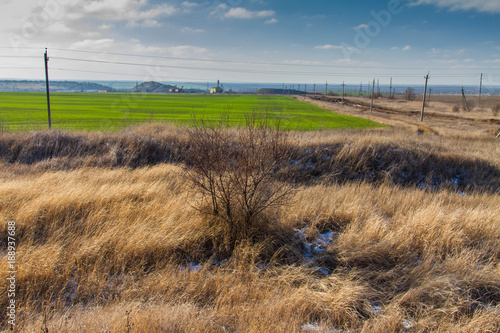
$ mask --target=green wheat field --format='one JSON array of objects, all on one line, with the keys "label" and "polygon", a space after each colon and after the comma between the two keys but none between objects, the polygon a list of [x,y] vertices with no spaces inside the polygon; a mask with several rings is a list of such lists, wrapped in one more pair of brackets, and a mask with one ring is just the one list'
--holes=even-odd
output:
[{"label": "green wheat field", "polygon": [[[181,125],[193,124],[193,119],[216,120],[226,115],[235,126],[243,124],[246,115],[253,113],[267,114],[276,119],[282,119],[289,129],[304,131],[341,128],[369,128],[382,126],[376,122],[356,117],[338,114],[304,102],[297,101],[289,97],[246,95],[166,95],[114,93],[106,94],[85,94],[53,93],[51,97],[51,110],[52,128],[58,130],[113,131],[125,128],[132,125],[150,122],[169,122]],[[0,122],[1,130],[15,132],[48,129],[47,101],[44,93],[0,93]]]}]

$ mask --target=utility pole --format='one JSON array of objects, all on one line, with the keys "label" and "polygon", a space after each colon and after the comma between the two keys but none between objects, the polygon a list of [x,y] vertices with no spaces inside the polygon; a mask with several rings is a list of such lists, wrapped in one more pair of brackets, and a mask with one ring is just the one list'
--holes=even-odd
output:
[{"label": "utility pole", "polygon": [[483,74],[484,73],[481,73],[480,82],[479,97],[479,105],[481,104],[482,90]]},{"label": "utility pole", "polygon": [[429,95],[427,103],[427,107],[430,107],[430,104],[432,92],[432,88],[429,88]]},{"label": "utility pole", "polygon": [[427,88],[429,76],[430,73],[429,73],[425,76],[426,82],[425,80],[424,94],[423,103],[421,113],[421,120],[419,121],[423,122],[426,99]]},{"label": "utility pole", "polygon": [[463,103],[467,109],[468,111],[469,113],[470,111],[470,110],[466,97],[463,86],[462,89],[462,93]]},{"label": "utility pole", "polygon": [[360,86],[359,95],[362,96],[362,89],[363,85],[361,81]]},{"label": "utility pole", "polygon": [[371,99],[370,112],[374,111],[373,110],[374,98],[375,80],[376,79],[373,79],[372,91],[371,95]]},{"label": "utility pole", "polygon": [[325,96],[327,96],[328,88],[328,84],[326,81],[325,90]]},{"label": "utility pole", "polygon": [[390,84],[389,95],[389,99],[392,99],[392,76],[390,79]]},{"label": "utility pole", "polygon": [[51,119],[50,100],[49,84],[48,69],[48,63],[49,59],[47,53],[47,48],[45,48],[44,59],[45,66],[46,86],[47,101],[48,117],[48,126],[50,130],[51,128]]},{"label": "utility pole", "polygon": [[344,104],[344,94],[345,88],[345,84],[343,81],[342,86],[342,107]]},{"label": "utility pole", "polygon": [[305,89],[304,87],[306,97],[307,95],[307,84],[305,84]]}]

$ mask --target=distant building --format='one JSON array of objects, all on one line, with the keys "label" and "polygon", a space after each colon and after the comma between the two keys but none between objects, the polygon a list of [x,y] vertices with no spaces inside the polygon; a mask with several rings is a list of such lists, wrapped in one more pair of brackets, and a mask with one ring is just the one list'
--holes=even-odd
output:
[{"label": "distant building", "polygon": [[101,93],[107,93],[107,90],[99,90],[96,92]]},{"label": "distant building", "polygon": [[223,89],[220,84],[220,82],[221,81],[217,80],[217,86],[210,89],[210,93],[212,94],[217,93],[223,93],[224,90]]}]

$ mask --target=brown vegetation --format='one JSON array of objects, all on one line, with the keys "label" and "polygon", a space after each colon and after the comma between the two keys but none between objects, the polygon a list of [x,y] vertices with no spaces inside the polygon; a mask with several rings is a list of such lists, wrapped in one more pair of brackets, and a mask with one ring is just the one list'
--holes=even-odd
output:
[{"label": "brown vegetation", "polygon": [[[17,254],[16,300],[19,305],[16,322],[19,331],[77,332],[333,332],[338,329],[353,332],[497,332],[500,328],[500,159],[498,140],[488,135],[444,136],[442,128],[392,129],[290,133],[291,147],[288,171],[266,178],[269,185],[282,183],[294,188],[288,205],[277,207],[263,232],[264,237],[235,243],[231,256],[224,256],[213,245],[221,231],[210,222],[210,216],[193,207],[192,187],[183,174],[193,163],[193,142],[185,129],[162,125],[147,125],[116,133],[87,133],[43,132],[0,135],[0,241],[7,239],[7,220],[16,222]],[[234,154],[244,153],[233,144],[243,141],[242,130],[227,130],[227,147],[235,147]],[[7,277],[7,260],[0,258],[0,280]],[[8,299],[6,289],[0,289],[0,307],[5,310]],[[7,330],[4,310],[0,314],[3,329]]]}]

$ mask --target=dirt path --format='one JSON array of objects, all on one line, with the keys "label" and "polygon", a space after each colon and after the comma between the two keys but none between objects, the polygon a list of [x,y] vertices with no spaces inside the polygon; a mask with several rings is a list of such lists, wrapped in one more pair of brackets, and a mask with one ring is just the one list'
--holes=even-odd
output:
[{"label": "dirt path", "polygon": [[338,97],[312,96],[297,96],[296,99],[314,104],[338,113],[357,116],[365,118],[391,126],[406,128],[424,133],[426,132],[448,136],[480,136],[495,137],[500,130],[500,118],[489,116],[483,112],[473,112],[465,114],[439,112],[433,111],[431,107],[424,113],[424,121],[420,123],[420,111],[415,110],[415,103],[408,105],[404,105],[400,102],[383,99],[375,101],[372,113],[370,110],[370,100],[361,98],[345,98],[342,106],[342,99]]}]

